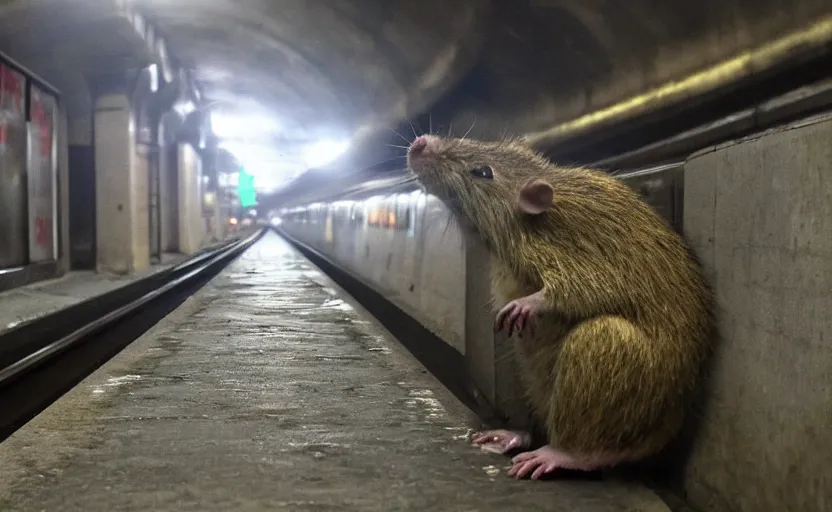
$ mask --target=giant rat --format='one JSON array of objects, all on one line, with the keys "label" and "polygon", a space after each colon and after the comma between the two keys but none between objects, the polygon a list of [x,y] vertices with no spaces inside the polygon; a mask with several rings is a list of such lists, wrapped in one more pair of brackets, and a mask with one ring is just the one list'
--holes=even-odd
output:
[{"label": "giant rat", "polygon": [[[489,142],[424,135],[415,139],[408,150],[408,167],[428,191],[444,201],[454,214],[480,234],[492,256],[492,296],[498,310],[494,329],[519,333],[514,346],[519,370],[532,413],[547,426],[549,445],[515,456],[508,475],[536,479],[559,468],[590,471],[635,461],[659,452],[680,430],[689,398],[709,349],[712,297],[695,258],[684,241],[669,225],[620,180],[598,170],[558,167],[517,140]],[[496,430],[475,435],[472,441],[492,451],[529,450],[531,437],[523,432]]]}]

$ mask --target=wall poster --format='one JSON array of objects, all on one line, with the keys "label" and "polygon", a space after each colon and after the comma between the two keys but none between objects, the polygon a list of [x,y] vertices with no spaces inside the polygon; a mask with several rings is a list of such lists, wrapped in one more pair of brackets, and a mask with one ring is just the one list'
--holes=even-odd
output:
[{"label": "wall poster", "polygon": [[57,120],[57,102],[55,97],[32,85],[30,89],[29,157],[28,176],[29,206],[29,253],[31,262],[38,262],[55,260],[57,253],[56,197],[57,184],[55,139]]},{"label": "wall poster", "polygon": [[26,235],[27,214],[26,209],[27,198],[26,181],[26,140],[25,97],[25,80],[24,76],[5,64],[0,63],[0,270],[26,265],[28,241]]}]

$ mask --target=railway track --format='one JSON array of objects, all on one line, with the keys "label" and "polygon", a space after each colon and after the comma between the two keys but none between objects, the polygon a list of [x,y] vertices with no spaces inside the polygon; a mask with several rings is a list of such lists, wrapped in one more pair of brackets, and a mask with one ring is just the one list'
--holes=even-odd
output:
[{"label": "railway track", "polygon": [[251,235],[198,255],[185,262],[107,293],[22,324],[0,334],[0,441],[5,439],[163,318],[216,275],[229,263],[261,238],[265,229]]}]

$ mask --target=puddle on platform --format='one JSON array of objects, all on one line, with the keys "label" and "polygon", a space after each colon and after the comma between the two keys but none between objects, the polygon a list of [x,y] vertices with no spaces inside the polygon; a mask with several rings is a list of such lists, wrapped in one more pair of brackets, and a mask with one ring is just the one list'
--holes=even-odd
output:
[{"label": "puddle on platform", "polygon": [[105,388],[113,388],[134,382],[140,381],[143,378],[139,375],[129,374],[121,376],[108,378],[106,382],[102,385],[96,386],[92,389],[92,394],[97,395],[105,393]]}]

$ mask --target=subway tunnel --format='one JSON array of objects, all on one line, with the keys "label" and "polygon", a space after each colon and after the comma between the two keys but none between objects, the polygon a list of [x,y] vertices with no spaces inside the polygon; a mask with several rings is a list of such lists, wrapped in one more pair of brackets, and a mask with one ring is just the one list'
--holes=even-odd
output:
[{"label": "subway tunnel", "polygon": [[[211,510],[677,510],[744,512],[832,510],[830,358],[832,169],[832,4],[827,0],[636,1],[514,0],[333,0],[328,2],[244,0],[4,0],[0,6],[0,401],[9,413],[2,423],[0,505],[11,510],[179,510],[180,506]],[[537,429],[523,394],[508,336],[492,332],[489,247],[445,205],[410,176],[405,159],[408,146],[423,133],[486,140],[518,139],[556,165],[596,167],[619,178],[690,244],[716,297],[714,351],[681,436],[656,460],[615,471],[545,482],[515,482],[504,474],[511,460],[470,447],[470,431],[497,426]],[[41,438],[57,443],[51,455]]]}]

